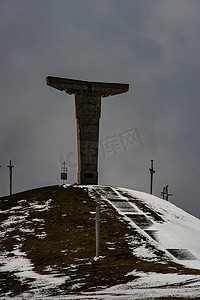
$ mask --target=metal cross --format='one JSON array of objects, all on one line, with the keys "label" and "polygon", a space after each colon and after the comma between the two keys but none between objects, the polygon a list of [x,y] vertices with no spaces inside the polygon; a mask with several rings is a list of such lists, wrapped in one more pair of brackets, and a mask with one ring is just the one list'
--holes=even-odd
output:
[{"label": "metal cross", "polygon": [[166,195],[165,187],[163,187],[163,191],[161,193],[162,198],[165,199],[165,193]]},{"label": "metal cross", "polygon": [[165,190],[165,197],[167,198],[165,198],[168,202],[168,197],[173,195],[169,193],[168,194],[168,189],[169,185],[166,185]]},{"label": "metal cross", "polygon": [[64,165],[63,170],[63,172],[66,172],[67,168],[66,165],[68,164],[64,161],[62,164]]},{"label": "metal cross", "polygon": [[11,161],[10,159],[10,165],[6,167],[10,168],[9,169],[9,173],[10,187],[10,195],[12,195],[12,168],[14,168],[14,166],[12,166]]},{"label": "metal cross", "polygon": [[168,201],[168,197],[173,195],[169,193],[168,190],[169,185],[165,185],[167,186],[163,187],[163,192],[162,190],[161,194],[164,200]]},{"label": "metal cross", "polygon": [[153,175],[155,172],[155,170],[153,168],[153,160],[151,160],[151,168],[149,168],[150,174],[151,174],[150,185],[150,194],[152,194],[153,186]]}]

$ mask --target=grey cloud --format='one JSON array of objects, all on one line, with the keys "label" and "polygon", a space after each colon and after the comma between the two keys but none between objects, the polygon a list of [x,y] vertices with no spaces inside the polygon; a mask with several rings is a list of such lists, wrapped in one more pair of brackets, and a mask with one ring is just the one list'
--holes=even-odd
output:
[{"label": "grey cloud", "polygon": [[[150,0],[146,1],[84,0],[14,1],[10,0],[0,2],[0,38],[1,42],[0,57],[1,68],[0,77],[1,96],[0,143],[1,148],[0,165],[1,195],[8,193],[8,173],[7,166],[11,158],[14,163],[14,192],[48,184],[55,184],[60,172],[59,156],[73,152],[72,162],[76,161],[76,123],[74,113],[74,97],[58,91],[46,86],[45,79],[48,75],[90,80],[120,82],[130,83],[130,91],[126,94],[102,99],[101,138],[122,132],[137,126],[143,142],[141,146],[134,144],[129,146],[126,151],[120,150],[116,155],[108,154],[104,160],[99,153],[99,179],[100,183],[124,186],[140,190],[149,191],[149,174],[148,170],[151,158],[155,160],[155,194],[159,196],[163,186],[169,184],[173,197],[171,201],[199,216],[198,190],[199,174],[198,166],[200,149],[199,138],[199,86],[198,79],[200,74],[199,52],[200,48],[199,25],[199,1],[174,0],[170,1]],[[69,182],[75,182],[77,169],[69,168]]]}]

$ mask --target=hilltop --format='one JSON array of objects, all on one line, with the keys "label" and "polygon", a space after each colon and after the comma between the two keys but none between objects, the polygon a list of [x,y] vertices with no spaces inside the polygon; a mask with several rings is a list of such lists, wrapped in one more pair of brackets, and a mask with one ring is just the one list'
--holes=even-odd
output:
[{"label": "hilltop", "polygon": [[[121,188],[102,186],[51,186],[23,192],[10,196],[0,198],[0,227],[1,231],[0,280],[0,295],[3,300],[12,297],[16,299],[41,298],[58,299],[79,299],[83,298],[100,299],[110,297],[125,299],[131,295],[137,295],[138,299],[145,299],[142,290],[144,288],[146,295],[169,296],[186,296],[194,298],[198,295],[200,283],[200,221],[172,204],[156,197],[143,193]],[[95,258],[95,210],[98,205],[100,209],[101,227],[100,234],[100,258]],[[153,288],[161,292],[156,295]]]}]

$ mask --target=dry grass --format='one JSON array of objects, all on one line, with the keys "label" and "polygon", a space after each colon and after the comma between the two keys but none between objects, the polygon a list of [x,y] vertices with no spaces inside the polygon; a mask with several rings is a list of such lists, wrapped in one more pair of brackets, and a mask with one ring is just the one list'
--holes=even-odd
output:
[{"label": "dry grass", "polygon": [[[96,196],[95,200],[91,198],[85,190],[76,187],[70,187],[66,189],[62,187],[54,186],[29,191],[21,193],[8,197],[1,198],[1,210],[8,211],[1,215],[1,222],[16,213],[9,209],[21,205],[22,208],[17,212],[19,216],[25,212],[29,213],[25,221],[18,224],[13,224],[13,231],[8,232],[1,242],[1,251],[7,251],[12,255],[11,251],[19,244],[19,237],[22,251],[27,253],[27,257],[34,265],[34,270],[40,274],[51,274],[50,267],[60,276],[69,276],[71,280],[68,280],[58,289],[50,291],[52,295],[56,295],[60,293],[72,293],[80,291],[87,291],[102,287],[106,287],[127,282],[137,277],[131,275],[126,276],[131,270],[158,272],[162,273],[177,272],[187,274],[200,274],[198,271],[187,269],[169,261],[164,257],[164,253],[158,250],[148,242],[145,238],[140,236],[138,232],[129,226],[116,212],[113,207]],[[16,278],[15,273],[0,273],[0,293],[3,294],[10,291],[15,295],[29,289],[29,283],[23,284]],[[95,212],[97,204],[100,208],[101,225],[100,240],[100,255],[104,257],[98,260],[94,260],[95,252],[95,225],[94,216],[90,212]],[[147,247],[150,247],[157,257],[157,262],[140,260],[131,251],[142,243],[146,243]],[[48,199],[52,199],[49,210],[39,211],[33,208],[33,203],[40,205],[45,204]],[[24,232],[20,230],[22,227],[35,232]],[[45,232],[47,234],[42,238],[38,237]],[[24,199],[28,201],[20,201]]]}]

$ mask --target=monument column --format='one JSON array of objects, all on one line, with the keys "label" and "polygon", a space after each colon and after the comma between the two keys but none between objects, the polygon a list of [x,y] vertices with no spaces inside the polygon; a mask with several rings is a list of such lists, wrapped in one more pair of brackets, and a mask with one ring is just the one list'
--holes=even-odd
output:
[{"label": "monument column", "polygon": [[99,131],[99,121],[101,113],[101,96],[93,96],[91,93],[87,95],[75,95],[75,104],[77,123],[77,134],[78,156],[78,182],[82,184],[97,184],[98,180],[98,175],[97,171],[98,163],[98,153]]},{"label": "monument column", "polygon": [[78,156],[78,184],[98,184],[98,155],[99,133],[99,120],[101,116],[101,97],[105,97],[122,93],[128,91],[129,85],[127,84],[92,82],[63,78],[53,77],[48,76],[46,80],[48,85],[65,92],[69,94],[75,94],[75,105],[77,124],[77,134]]}]

